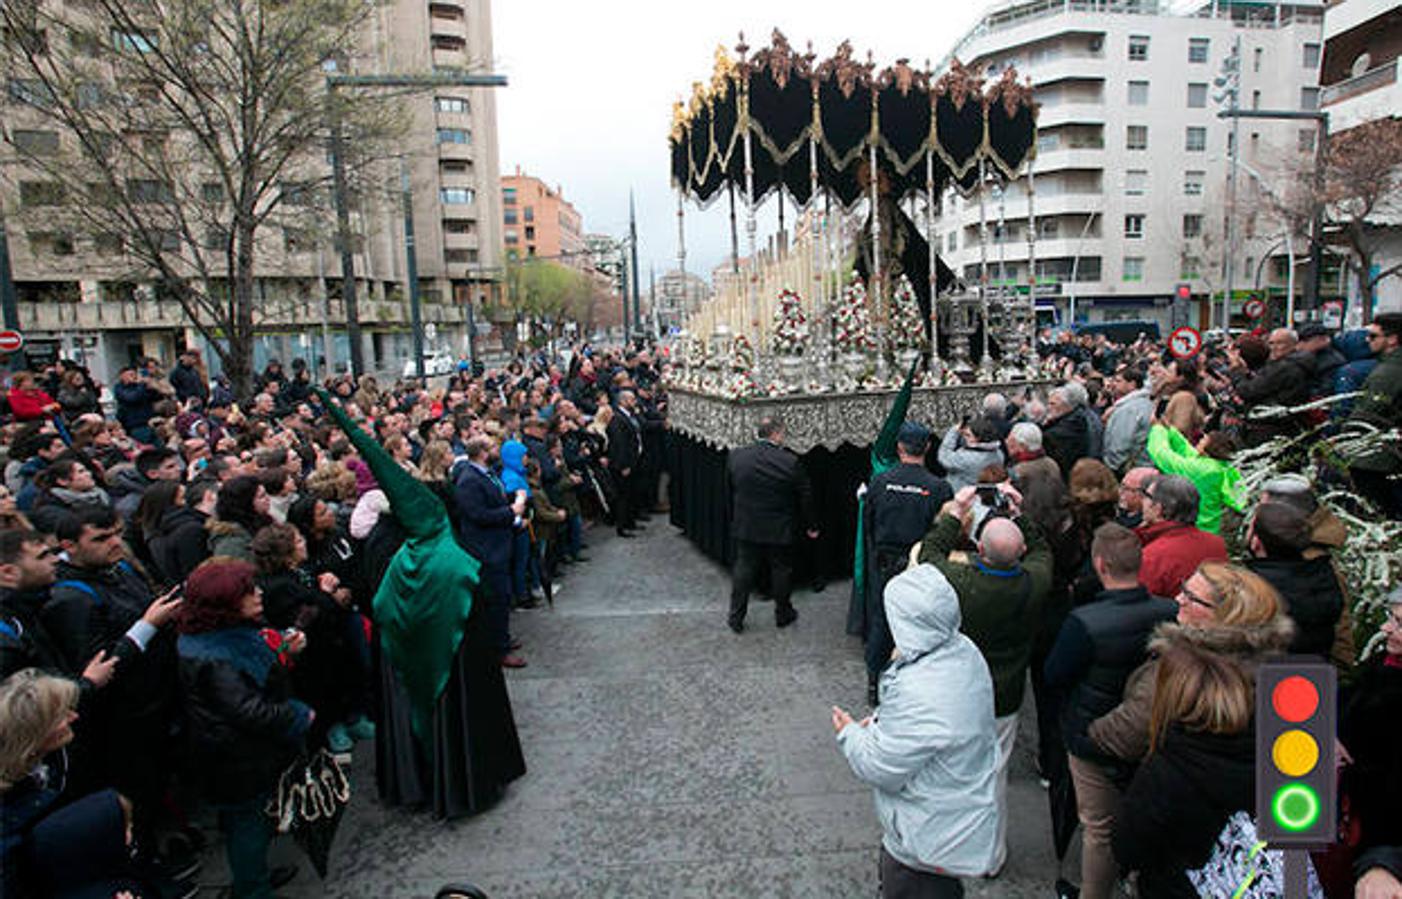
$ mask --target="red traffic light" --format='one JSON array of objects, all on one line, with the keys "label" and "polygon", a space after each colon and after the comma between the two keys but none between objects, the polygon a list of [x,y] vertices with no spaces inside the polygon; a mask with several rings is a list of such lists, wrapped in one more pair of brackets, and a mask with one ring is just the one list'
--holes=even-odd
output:
[{"label": "red traffic light", "polygon": [[1190,285],[1184,284],[1179,284],[1176,288],[1176,298],[1182,300],[1189,300],[1191,297],[1191,289]]},{"label": "red traffic light", "polygon": [[1305,721],[1313,715],[1319,704],[1319,694],[1314,684],[1302,676],[1294,675],[1281,680],[1272,691],[1272,705],[1278,715],[1287,722],[1298,723]]}]

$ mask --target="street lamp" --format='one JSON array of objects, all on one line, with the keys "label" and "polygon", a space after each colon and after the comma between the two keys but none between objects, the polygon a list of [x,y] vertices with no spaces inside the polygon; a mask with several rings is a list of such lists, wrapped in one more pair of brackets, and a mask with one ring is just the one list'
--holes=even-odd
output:
[{"label": "street lamp", "polygon": [[[343,287],[352,374],[357,377],[364,371],[355,283],[354,262],[347,198],[347,185],[343,154],[340,113],[333,92],[342,87],[375,89],[453,87],[506,87],[506,76],[493,74],[445,73],[430,75],[343,75],[333,73],[327,75],[326,84],[329,97],[328,112],[334,198],[342,268]],[[412,197],[407,162],[401,160],[401,187],[403,195],[407,260],[406,275],[408,281],[416,373],[421,380],[425,375],[423,335],[415,243],[412,218]]]}]

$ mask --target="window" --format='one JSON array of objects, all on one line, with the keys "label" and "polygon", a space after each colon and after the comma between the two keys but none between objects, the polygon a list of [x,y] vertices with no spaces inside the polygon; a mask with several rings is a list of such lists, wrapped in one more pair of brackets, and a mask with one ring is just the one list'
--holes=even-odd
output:
[{"label": "window", "polygon": [[476,230],[474,221],[470,219],[447,219],[443,220],[444,232],[448,234],[465,235],[470,235],[474,234]]},{"label": "window", "polygon": [[439,97],[435,99],[435,108],[437,112],[444,113],[450,113],[465,114],[470,113],[470,107],[468,99],[447,97]]},{"label": "window", "polygon": [[222,204],[224,201],[224,190],[223,185],[219,182],[204,182],[201,186],[201,195],[204,202],[208,204]]},{"label": "window", "polygon": [[1184,214],[1183,219],[1183,238],[1195,238],[1201,236],[1203,224],[1203,216],[1200,214]]},{"label": "window", "polygon": [[287,253],[292,254],[301,254],[310,252],[315,249],[315,239],[311,233],[302,229],[284,228],[284,246]]},{"label": "window", "polygon": [[503,188],[503,203],[506,205],[514,205],[517,201],[517,189],[513,187]]},{"label": "window", "polygon": [[519,233],[514,229],[506,229],[504,234],[505,244],[512,245],[519,243]]},{"label": "window", "polygon": [[279,185],[282,202],[288,206],[303,207],[309,207],[318,205],[317,199],[317,192],[313,186],[304,182],[283,182]]},{"label": "window", "polygon": [[1150,37],[1145,35],[1130,35],[1128,45],[1128,59],[1132,61],[1143,61],[1148,59]]},{"label": "window", "polygon": [[1188,45],[1188,63],[1204,63],[1208,62],[1210,51],[1210,38],[1190,38]]},{"label": "window", "polygon": [[1044,218],[1039,220],[1037,229],[1039,237],[1043,239],[1054,239],[1058,237],[1059,233],[1059,221],[1054,218]]},{"label": "window", "polygon": [[111,37],[114,48],[120,51],[144,54],[152,52],[156,45],[156,39],[154,35],[136,30],[123,30],[114,28],[111,32]]},{"label": "window", "polygon": [[1149,83],[1146,81],[1130,81],[1128,84],[1128,94],[1127,101],[1129,106],[1144,106],[1148,104],[1149,94]]},{"label": "window", "polygon": [[534,220],[534,209],[530,206],[526,206],[523,211],[523,220],[528,223],[533,222]]},{"label": "window", "polygon": [[471,144],[471,136],[470,132],[464,129],[439,128],[437,132],[437,140],[438,144],[457,144],[464,145]]},{"label": "window", "polygon": [[19,103],[40,107],[47,107],[52,105],[53,95],[49,88],[41,81],[30,79],[10,79],[7,84],[9,100]]},{"label": "window", "polygon": [[59,182],[41,181],[20,181],[20,196],[21,206],[27,208],[63,205],[66,201],[66,191],[63,184]]},{"label": "window", "polygon": [[52,156],[59,152],[60,143],[58,133],[51,131],[16,130],[11,132],[11,140],[17,150],[24,154]]},{"label": "window", "polygon": [[473,167],[471,162],[464,160],[442,160],[440,163],[440,171],[444,174],[469,175],[473,174]]},{"label": "window", "polygon": [[434,50],[459,51],[465,49],[466,42],[465,38],[455,35],[433,34],[430,39],[431,46]]},{"label": "window", "polygon": [[121,255],[125,252],[125,241],[121,234],[107,232],[97,234],[94,239],[96,252],[100,255],[106,255],[110,256]]},{"label": "window", "polygon": [[1300,106],[1302,110],[1317,110],[1319,107],[1320,93],[1320,88],[1316,87],[1301,87]]},{"label": "window", "polygon": [[128,179],[126,183],[127,193],[133,203],[144,204],[170,203],[174,201],[174,192],[171,185],[154,179]]},{"label": "window", "polygon": [[1260,72],[1263,58],[1263,48],[1258,47],[1254,49],[1253,58],[1253,72],[1258,73]]},{"label": "window", "polygon": [[1126,131],[1126,150],[1146,150],[1148,142],[1148,126],[1144,125],[1128,125]]},{"label": "window", "polygon": [[1132,170],[1126,170],[1125,192],[1126,196],[1140,196],[1145,194],[1149,183],[1149,174],[1147,170]]},{"label": "window", "polygon": [[951,231],[947,237],[947,251],[952,252],[958,249],[958,231]]},{"label": "window", "polygon": [[475,200],[475,191],[469,188],[451,187],[442,187],[440,190],[440,198],[442,203],[447,204],[472,204]]},{"label": "window", "polygon": [[508,225],[514,225],[518,223],[518,210],[514,208],[506,208],[504,211],[504,223]]},{"label": "window", "polygon": [[1192,255],[1185,255],[1181,261],[1179,278],[1182,280],[1194,280],[1201,278],[1201,261],[1200,257]]},{"label": "window", "polygon": [[181,250],[182,246],[182,242],[180,232],[174,229],[161,229],[155,232],[155,236],[160,250],[166,252],[177,252]]},{"label": "window", "polygon": [[1252,91],[1251,104],[1251,109],[1256,110],[1260,110],[1260,103],[1261,93],[1259,89],[1255,89]]},{"label": "window", "polygon": [[534,226],[527,226],[525,229],[525,239],[528,241],[535,241],[536,235]]},{"label": "window", "polygon": [[1061,139],[1059,134],[1055,132],[1043,132],[1038,134],[1037,143],[1037,148],[1039,153],[1051,151],[1057,149],[1061,143]]},{"label": "window", "polygon": [[1145,257],[1123,257],[1122,276],[1122,280],[1126,282],[1140,282],[1144,280]]},{"label": "window", "polygon": [[1316,132],[1314,128],[1307,128],[1298,130],[1297,139],[1297,149],[1301,152],[1312,152],[1315,150]]},{"label": "window", "polygon": [[1143,238],[1144,232],[1145,216],[1142,214],[1130,214],[1124,216],[1124,237],[1131,239],[1138,239]]},{"label": "window", "polygon": [[1206,148],[1206,128],[1201,126],[1190,126],[1186,128],[1185,145],[1185,150],[1189,152],[1203,152]]},{"label": "window", "polygon": [[1189,83],[1187,87],[1187,104],[1188,108],[1205,108],[1207,103],[1208,87],[1207,83]]},{"label": "window", "polygon": [[474,264],[478,262],[478,251],[474,249],[449,249],[444,252],[445,263],[454,264]]},{"label": "window", "polygon": [[231,234],[225,227],[215,225],[206,229],[202,237],[201,244],[206,250],[222,250],[227,248],[231,241]]},{"label": "window", "polygon": [[73,256],[75,251],[73,235],[63,232],[59,232],[52,235],[50,250],[55,256]]},{"label": "window", "polygon": [[1320,64],[1321,54],[1321,45],[1318,43],[1306,43],[1303,45],[1302,64],[1304,68],[1313,70],[1318,68]]},{"label": "window", "polygon": [[1251,256],[1246,256],[1244,261],[1242,274],[1244,279],[1250,279],[1254,277],[1255,269],[1255,257]]},{"label": "window", "polygon": [[57,256],[70,256],[74,254],[73,240],[71,235],[59,232],[31,231],[26,234],[32,252],[36,254],[43,252]]}]

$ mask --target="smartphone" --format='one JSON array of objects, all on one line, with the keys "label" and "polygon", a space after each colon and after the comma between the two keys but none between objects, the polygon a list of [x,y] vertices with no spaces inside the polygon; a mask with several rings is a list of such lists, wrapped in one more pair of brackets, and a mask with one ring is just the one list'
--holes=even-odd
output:
[{"label": "smartphone", "polygon": [[996,484],[978,484],[976,487],[976,494],[977,498],[981,504],[990,509],[995,507],[997,503],[999,495],[999,491]]}]

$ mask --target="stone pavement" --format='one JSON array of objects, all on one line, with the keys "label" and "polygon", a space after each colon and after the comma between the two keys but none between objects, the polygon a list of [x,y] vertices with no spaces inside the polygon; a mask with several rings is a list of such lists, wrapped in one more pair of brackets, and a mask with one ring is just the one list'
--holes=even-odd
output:
[{"label": "stone pavement", "polygon": [[[430,897],[445,881],[475,881],[494,899],[611,897],[875,897],[879,832],[869,791],[853,778],[834,743],[828,708],[835,703],[864,714],[865,677],[859,642],[843,633],[849,586],[844,583],[794,597],[801,619],[785,631],[774,629],[772,603],[752,601],[746,633],[736,636],[725,627],[729,577],[659,516],[637,539],[619,540],[597,528],[589,536],[591,560],[566,577],[553,609],[514,613],[513,629],[523,639],[530,666],[507,677],[529,771],[496,807],[478,817],[445,825],[424,816],[382,809],[374,800],[373,753],[362,747],[354,765],[355,796],[338,835],[329,878],[321,884],[307,865],[282,894],[297,897]],[[1049,897],[1054,873],[1045,795],[1031,771],[1030,690],[1011,781],[1010,863],[1000,879],[967,884],[970,897]],[[277,860],[296,858],[296,847],[284,839],[274,849]]]}]

